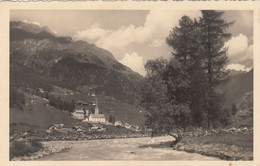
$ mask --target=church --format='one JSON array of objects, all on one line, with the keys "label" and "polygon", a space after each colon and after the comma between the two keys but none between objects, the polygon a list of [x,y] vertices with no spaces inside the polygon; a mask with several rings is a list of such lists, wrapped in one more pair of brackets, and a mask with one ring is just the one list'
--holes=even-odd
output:
[{"label": "church", "polygon": [[106,120],[104,114],[100,114],[99,111],[98,107],[96,104],[95,113],[96,114],[90,114],[89,119],[88,118],[89,122],[106,122]]},{"label": "church", "polygon": [[85,116],[85,120],[84,118],[83,122],[87,122],[100,123],[105,123],[106,121],[105,116],[104,114],[100,114],[98,107],[98,102],[95,106],[95,110],[93,115],[91,112],[88,116]]},{"label": "church", "polygon": [[[95,102],[86,102],[78,101],[75,106],[75,109],[73,113],[72,114],[73,117],[77,119],[82,120],[84,122],[102,123],[105,123],[106,121],[105,115],[104,114],[100,114],[98,106],[98,102],[96,100],[96,105]],[[95,110],[94,108],[95,106]]]},{"label": "church", "polygon": [[[97,101],[95,105],[94,103],[91,104],[92,108],[88,106],[89,107],[80,107],[80,109],[75,109],[74,113],[72,114],[76,117],[84,122],[99,123],[105,123],[106,121],[105,115],[104,114],[100,114],[98,107],[98,103]],[[95,108],[94,114],[93,111],[93,105]]]}]

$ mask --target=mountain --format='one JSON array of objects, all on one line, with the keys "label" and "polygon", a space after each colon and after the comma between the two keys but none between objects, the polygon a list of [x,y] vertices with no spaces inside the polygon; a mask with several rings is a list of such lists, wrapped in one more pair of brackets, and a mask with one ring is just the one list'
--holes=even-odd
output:
[{"label": "mountain", "polygon": [[223,101],[224,101],[223,105],[223,109],[232,110],[233,105],[236,106],[237,111],[233,117],[232,118],[232,123],[228,126],[230,127],[234,127],[238,128],[245,127],[252,127],[253,125],[253,69],[252,69],[248,72],[236,71],[232,71],[230,72],[230,76],[223,84],[221,88],[220,88],[223,93],[224,91]]},{"label": "mountain", "polygon": [[[86,93],[95,93],[113,97],[129,103],[136,103],[139,95],[139,85],[142,83],[143,77],[117,61],[110,52],[84,41],[74,41],[71,37],[63,36],[58,36],[47,27],[41,27],[35,24],[27,23],[19,21],[10,22],[10,68],[11,74],[11,83],[17,82],[17,86],[23,85],[23,87],[34,84],[33,86],[39,86],[36,88],[48,88],[49,91],[53,85],[56,85]],[[16,78],[14,75],[23,75],[23,77]],[[40,77],[42,81],[37,81]]]},{"label": "mountain", "polygon": [[[225,93],[224,102],[225,100],[224,107],[231,107],[232,104],[236,102],[236,100],[240,99],[241,98],[248,93],[254,92],[253,91],[253,69],[252,69],[248,72],[243,72],[233,75],[232,75],[227,79],[222,88],[222,91]],[[251,96],[253,97],[252,94]]]},{"label": "mountain", "polygon": [[236,71],[238,70],[231,69],[230,72],[230,76],[235,76],[240,74],[244,74],[248,72],[245,71],[240,71],[242,70]]}]

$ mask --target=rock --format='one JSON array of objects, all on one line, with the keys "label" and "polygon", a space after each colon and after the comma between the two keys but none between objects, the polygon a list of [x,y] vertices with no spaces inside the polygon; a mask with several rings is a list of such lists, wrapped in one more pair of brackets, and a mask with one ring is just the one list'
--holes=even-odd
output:
[{"label": "rock", "polygon": [[186,148],[184,146],[180,146],[181,147],[177,147],[179,148],[177,149],[182,151]]},{"label": "rock", "polygon": [[232,151],[227,151],[222,153],[224,154],[224,155],[231,158],[235,156],[233,156],[234,154],[234,152]]},{"label": "rock", "polygon": [[230,150],[235,151],[235,152],[239,150],[239,148],[237,146],[233,145],[230,147]]}]

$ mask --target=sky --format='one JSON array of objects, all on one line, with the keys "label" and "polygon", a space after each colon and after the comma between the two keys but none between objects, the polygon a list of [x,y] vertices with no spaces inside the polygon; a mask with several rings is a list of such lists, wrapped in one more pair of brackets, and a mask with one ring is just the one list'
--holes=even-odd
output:
[{"label": "sky", "polygon": [[[57,34],[63,36],[70,36],[76,40],[83,40],[110,51],[118,61],[142,75],[146,74],[144,67],[144,64],[149,60],[161,57],[167,58],[171,57],[172,50],[166,43],[166,39],[172,29],[177,26],[179,20],[184,14],[192,18],[198,18],[201,16],[201,12],[196,10],[191,10],[187,11],[183,10],[12,10],[10,14],[10,21],[23,21],[37,24],[41,26],[46,26],[48,27]],[[230,27],[227,31],[232,33],[232,38],[224,44],[229,48],[229,62],[228,69],[232,69],[245,71],[249,71],[253,66],[253,12],[244,10],[229,10],[224,13],[223,18],[227,21],[235,21],[234,25]]]}]

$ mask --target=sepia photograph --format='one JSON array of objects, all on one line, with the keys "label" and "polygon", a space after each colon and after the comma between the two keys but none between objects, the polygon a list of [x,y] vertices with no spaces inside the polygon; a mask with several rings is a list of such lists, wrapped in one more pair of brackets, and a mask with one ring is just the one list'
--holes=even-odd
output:
[{"label": "sepia photograph", "polygon": [[254,90],[253,86],[254,74],[253,56],[254,42],[254,10],[164,10],[160,9],[142,10],[137,9],[133,10],[68,10],[48,9],[34,10],[11,9],[9,15],[9,134],[9,161],[150,161],[254,161]]}]

